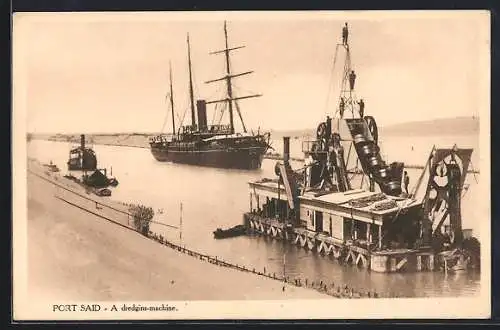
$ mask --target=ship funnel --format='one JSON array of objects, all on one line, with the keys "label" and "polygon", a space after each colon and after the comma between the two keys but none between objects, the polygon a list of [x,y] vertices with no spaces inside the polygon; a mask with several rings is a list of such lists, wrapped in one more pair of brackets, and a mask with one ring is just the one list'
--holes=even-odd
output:
[{"label": "ship funnel", "polygon": [[290,156],[290,137],[286,136],[284,137],[283,138],[283,144],[284,142],[283,149],[283,157],[285,164],[289,162]]},{"label": "ship funnel", "polygon": [[207,124],[206,105],[206,101],[204,100],[197,100],[197,106],[198,122],[198,126],[199,130],[203,131],[207,129]]},{"label": "ship funnel", "polygon": [[85,135],[83,134],[82,133],[80,137],[81,139],[81,148],[84,149],[85,149]]}]

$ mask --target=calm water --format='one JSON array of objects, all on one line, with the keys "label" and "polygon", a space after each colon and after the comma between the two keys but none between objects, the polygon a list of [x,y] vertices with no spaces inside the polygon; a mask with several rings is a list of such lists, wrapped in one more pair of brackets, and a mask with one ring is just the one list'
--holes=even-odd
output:
[{"label": "calm water", "polygon": [[[240,237],[223,240],[213,240],[212,231],[219,227],[228,227],[242,222],[242,214],[249,209],[249,194],[247,182],[254,179],[273,176],[275,161],[265,160],[260,171],[226,170],[156,162],[148,149],[94,145],[98,158],[98,166],[112,171],[120,183],[113,191],[113,199],[128,202],[141,202],[158,210],[163,209],[165,213],[156,215],[156,221],[178,226],[181,218],[180,205],[183,204],[182,219],[182,243],[188,247],[221,257],[226,260],[252,268],[278,274],[283,274],[283,254],[286,253],[286,274],[292,278],[296,277],[346,284],[357,289],[372,289],[382,292],[391,292],[406,296],[451,296],[476,294],[479,289],[479,274],[446,275],[439,273],[391,274],[379,274],[349,266],[341,266],[334,260],[279,241],[275,241],[261,237]],[[51,161],[66,172],[66,163],[71,144],[46,141],[30,141],[28,148],[29,155],[43,162]],[[388,144],[384,144],[384,151],[391,161],[398,159],[413,164],[423,164],[432,145],[428,148],[419,140],[420,145],[411,151],[411,143],[405,144],[400,141],[398,145],[406,145],[409,150],[393,147],[393,155]],[[475,184],[473,175],[469,175],[467,182],[471,186],[463,201],[464,228],[474,228],[479,219],[473,219],[474,192]],[[153,224],[151,229],[162,234],[173,241],[179,242],[179,231]],[[300,140],[291,140],[291,154],[300,157]],[[461,137],[464,141],[453,141],[465,147],[463,142],[468,141],[468,146],[474,147],[474,139]],[[282,141],[275,141],[273,145],[280,153]],[[415,182],[420,172],[413,170],[410,174]],[[294,167],[302,166],[298,162]]]}]

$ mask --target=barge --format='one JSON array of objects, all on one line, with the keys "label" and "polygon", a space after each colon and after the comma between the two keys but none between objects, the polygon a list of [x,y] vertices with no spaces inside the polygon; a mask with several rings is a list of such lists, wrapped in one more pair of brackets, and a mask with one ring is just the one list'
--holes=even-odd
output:
[{"label": "barge", "polygon": [[374,116],[365,116],[355,93],[348,42],[337,45],[336,56],[339,51],[346,52],[339,107],[332,118],[328,117],[318,125],[316,139],[311,141],[303,141],[302,149],[305,159],[303,167],[292,170],[289,152],[289,137],[284,137],[284,159],[275,166],[276,177],[249,182],[250,208],[244,215],[244,224],[250,232],[282,239],[319,253],[332,256],[342,262],[365,267],[376,272],[432,271],[438,269],[448,269],[477,266],[479,259],[479,242],[471,236],[471,230],[463,230],[461,218],[461,195],[473,149],[447,148],[433,147],[429,154],[425,167],[412,192],[402,191],[404,163],[398,162],[387,164],[380,155],[377,125]]}]

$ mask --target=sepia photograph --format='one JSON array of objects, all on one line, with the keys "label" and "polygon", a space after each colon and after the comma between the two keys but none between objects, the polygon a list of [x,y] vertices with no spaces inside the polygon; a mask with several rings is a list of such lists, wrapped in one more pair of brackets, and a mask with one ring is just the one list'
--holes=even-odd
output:
[{"label": "sepia photograph", "polygon": [[13,320],[329,319],[488,318],[491,312],[490,141],[490,12],[484,11],[325,11],[193,12],[90,12],[14,13],[12,22],[13,76]]}]

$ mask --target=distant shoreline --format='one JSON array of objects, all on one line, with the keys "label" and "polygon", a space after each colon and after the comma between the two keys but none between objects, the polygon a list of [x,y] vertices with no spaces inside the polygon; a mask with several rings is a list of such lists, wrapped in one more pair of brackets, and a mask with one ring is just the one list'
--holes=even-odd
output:
[{"label": "distant shoreline", "polygon": [[[149,147],[148,140],[149,136],[137,134],[124,136],[116,133],[107,135],[103,134],[95,135],[89,135],[88,139],[89,139],[88,143],[98,145],[121,147],[139,148],[148,149]],[[78,135],[61,135],[40,137],[40,136],[31,138],[34,140],[42,140],[56,142],[68,142],[77,143],[80,141]],[[283,160],[283,157],[280,153],[275,152],[271,153],[264,154],[264,159],[279,160]],[[409,169],[424,169],[424,165],[412,164],[408,164],[404,166]],[[299,162],[303,162],[305,158],[297,157],[290,157],[290,160]],[[480,174],[478,170],[470,170],[466,173]]]},{"label": "distant shoreline", "polygon": [[[434,136],[438,135],[451,136],[461,136],[478,135],[480,132],[480,117],[469,116],[467,117],[443,118],[431,120],[411,122],[388,125],[381,125],[378,122],[379,130],[379,136],[424,136]],[[123,138],[134,138],[147,140],[150,136],[161,134],[157,132],[142,132],[96,133],[85,133],[89,137],[97,137],[102,138],[106,137]],[[293,138],[300,138],[310,136],[315,136],[315,128],[304,129],[280,130],[275,130],[271,129],[267,130],[262,129],[261,131],[270,131],[272,136],[277,137],[289,136]],[[51,133],[27,133],[34,138],[41,137],[47,139],[53,137],[57,138],[72,137],[78,138],[80,133],[67,133],[63,134]]]}]

